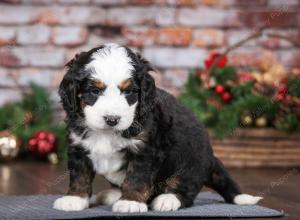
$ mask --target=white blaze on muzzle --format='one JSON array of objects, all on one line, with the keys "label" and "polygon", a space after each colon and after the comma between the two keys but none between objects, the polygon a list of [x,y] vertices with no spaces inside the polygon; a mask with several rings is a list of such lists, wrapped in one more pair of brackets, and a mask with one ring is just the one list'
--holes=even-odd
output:
[{"label": "white blaze on muzzle", "polygon": [[[123,81],[132,77],[132,72],[134,68],[131,63],[131,61],[125,49],[116,45],[108,45],[108,46],[96,52],[92,56],[92,61],[85,67],[92,71],[91,77],[104,83],[106,87],[93,106],[85,106],[84,111],[86,118],[86,124],[93,129],[106,129],[125,130],[132,124],[134,117],[137,104],[129,105],[124,94],[122,94],[118,86]],[[119,122],[110,125],[107,123],[108,117],[113,118],[117,118]]]}]

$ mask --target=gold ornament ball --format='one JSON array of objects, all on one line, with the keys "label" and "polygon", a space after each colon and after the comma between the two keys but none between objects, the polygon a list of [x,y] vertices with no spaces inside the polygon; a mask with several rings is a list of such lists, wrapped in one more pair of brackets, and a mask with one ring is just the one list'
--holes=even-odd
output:
[{"label": "gold ornament ball", "polygon": [[48,156],[48,161],[49,159],[50,163],[56,165],[54,164],[58,164],[59,160],[58,161],[58,157],[56,153],[50,153]]},{"label": "gold ornament ball", "polygon": [[253,121],[252,117],[249,115],[245,115],[247,116],[243,116],[241,120],[243,125],[248,126],[252,125]]},{"label": "gold ornament ball", "polygon": [[8,131],[1,131],[0,134],[0,160],[5,161],[11,160],[17,157],[18,154],[20,149],[20,143],[16,136],[11,133]]},{"label": "gold ornament ball", "polygon": [[257,127],[266,127],[267,125],[267,119],[264,117],[260,117],[256,119],[255,123]]}]

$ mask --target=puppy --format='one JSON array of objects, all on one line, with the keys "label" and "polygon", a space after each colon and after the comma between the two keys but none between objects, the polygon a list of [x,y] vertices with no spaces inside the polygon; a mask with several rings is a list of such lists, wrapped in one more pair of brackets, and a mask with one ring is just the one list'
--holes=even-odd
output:
[{"label": "puppy", "polygon": [[68,194],[55,201],[53,207],[60,210],[69,211],[79,211],[89,207],[89,199],[92,193],[92,184],[95,174],[101,174],[110,182],[113,188],[99,194],[97,200],[103,204],[112,206],[112,210],[116,212],[144,212],[148,210],[148,204],[154,211],[172,211],[182,208],[191,206],[197,194],[204,185],[210,187],[219,193],[228,203],[243,204],[255,204],[262,198],[240,193],[240,189],[227,172],[222,164],[213,154],[205,128],[196,118],[193,114],[184,107],[173,97],[163,90],[156,88],[155,83],[149,72],[153,70],[148,62],[128,48],[114,44],[107,44],[78,55],[67,64],[68,69],[61,83],[59,90],[62,104],[67,116],[66,120],[68,132],[69,146],[68,150],[70,179]]}]

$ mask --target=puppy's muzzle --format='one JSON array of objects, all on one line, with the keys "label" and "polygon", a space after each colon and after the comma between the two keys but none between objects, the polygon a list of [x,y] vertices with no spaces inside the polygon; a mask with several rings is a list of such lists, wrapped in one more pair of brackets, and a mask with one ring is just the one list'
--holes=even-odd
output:
[{"label": "puppy's muzzle", "polygon": [[117,125],[119,122],[121,117],[117,116],[107,115],[108,116],[104,116],[104,121],[105,119],[106,124],[112,127]]}]

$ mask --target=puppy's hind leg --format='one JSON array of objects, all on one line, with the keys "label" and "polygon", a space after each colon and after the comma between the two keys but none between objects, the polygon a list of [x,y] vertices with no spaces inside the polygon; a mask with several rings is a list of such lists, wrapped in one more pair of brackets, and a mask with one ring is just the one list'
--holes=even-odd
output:
[{"label": "puppy's hind leg", "polygon": [[185,169],[181,172],[173,175],[165,180],[161,194],[154,198],[151,205],[152,209],[156,211],[174,211],[180,208],[188,207],[193,204],[195,198],[204,184],[202,177],[199,173],[198,167],[194,167],[190,166],[190,169]]},{"label": "puppy's hind leg", "polygon": [[213,189],[217,192],[223,197],[226,202],[241,205],[253,205],[257,203],[258,201],[262,199],[262,197],[258,197],[246,194],[242,194],[240,189],[236,182],[234,181],[226,170],[224,166],[221,161],[216,158],[215,159],[213,167],[213,170],[206,185],[207,186]]}]

